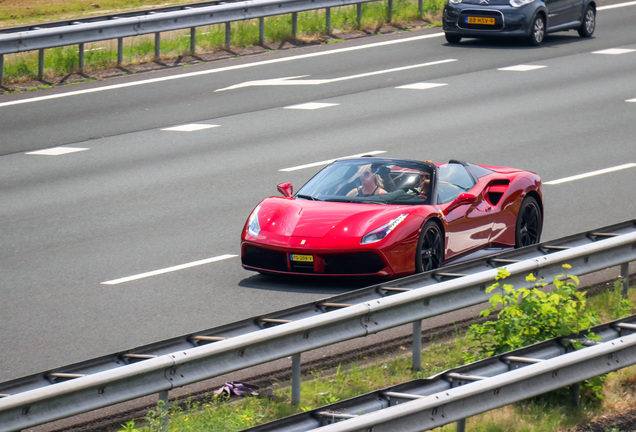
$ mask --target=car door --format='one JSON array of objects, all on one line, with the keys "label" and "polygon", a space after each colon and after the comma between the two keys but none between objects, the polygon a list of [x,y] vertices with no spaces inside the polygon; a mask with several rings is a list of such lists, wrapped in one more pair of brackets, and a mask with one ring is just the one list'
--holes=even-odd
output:
[{"label": "car door", "polygon": [[546,0],[545,4],[548,12],[547,27],[550,29],[564,25],[576,19],[575,17],[574,6],[575,0]]},{"label": "car door", "polygon": [[477,183],[476,179],[471,175],[466,166],[460,163],[449,163],[438,168],[437,200],[446,222],[445,233],[446,246],[445,259],[451,259],[456,256],[486,247],[489,243],[492,230],[492,206],[483,197],[483,192],[476,187]]}]

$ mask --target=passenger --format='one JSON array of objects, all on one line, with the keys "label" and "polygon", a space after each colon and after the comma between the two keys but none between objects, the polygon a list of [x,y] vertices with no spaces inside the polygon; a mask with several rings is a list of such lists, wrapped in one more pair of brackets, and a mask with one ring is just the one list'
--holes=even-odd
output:
[{"label": "passenger", "polygon": [[353,189],[346,196],[369,196],[382,194],[386,194],[387,192],[383,187],[383,183],[381,177],[375,172],[371,172],[371,165],[365,165],[362,169],[360,175],[361,186]]}]

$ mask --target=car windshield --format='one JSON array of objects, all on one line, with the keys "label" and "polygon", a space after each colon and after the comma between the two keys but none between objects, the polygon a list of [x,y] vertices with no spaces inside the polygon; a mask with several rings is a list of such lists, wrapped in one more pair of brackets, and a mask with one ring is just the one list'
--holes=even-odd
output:
[{"label": "car windshield", "polygon": [[357,158],[336,161],[323,169],[305,184],[296,194],[296,198],[325,201],[405,205],[418,205],[430,203],[429,191],[436,172],[435,166],[427,162],[423,162],[373,158]]}]

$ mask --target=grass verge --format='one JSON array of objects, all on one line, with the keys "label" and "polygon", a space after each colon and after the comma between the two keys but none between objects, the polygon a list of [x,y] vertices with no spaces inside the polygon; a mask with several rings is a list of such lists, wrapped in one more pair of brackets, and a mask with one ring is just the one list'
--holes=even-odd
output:
[{"label": "grass verge", "polygon": [[[161,59],[154,58],[154,35],[143,35],[124,39],[122,65],[117,64],[117,40],[112,40],[85,44],[85,65],[83,71],[79,70],[79,49],[77,45],[49,49],[45,51],[43,81],[72,74],[87,73],[117,67],[176,58],[190,54],[190,30],[166,32],[161,34]],[[292,31],[291,15],[272,16],[265,19],[265,44],[288,41],[293,41],[300,44],[325,42],[327,36],[337,39],[338,35],[363,29],[372,31],[387,23],[387,0],[362,4],[362,20],[358,27],[356,6],[344,6],[331,9],[331,35],[326,34],[324,10],[307,11],[298,14],[298,30],[295,38]],[[200,27],[196,29],[196,54],[249,47],[259,45],[259,20],[248,20],[231,23],[231,47],[225,47],[225,24]],[[422,15],[417,0],[394,0],[392,23],[396,24],[424,20],[431,26],[439,26],[439,17],[445,0],[425,0]],[[38,51],[5,55],[3,85],[38,80]],[[34,20],[49,21],[47,13],[52,13],[48,6],[41,10],[18,3],[12,9],[10,1],[0,14],[0,28],[8,23],[33,24]],[[90,15],[90,6],[96,4],[76,0],[67,2],[59,1],[52,2],[60,5],[65,12],[52,17],[70,19]],[[144,1],[135,1],[124,7],[122,0],[108,0],[99,6],[101,11],[130,10]],[[27,4],[39,3],[39,0],[23,2]],[[188,3],[174,1],[167,4]]]}]

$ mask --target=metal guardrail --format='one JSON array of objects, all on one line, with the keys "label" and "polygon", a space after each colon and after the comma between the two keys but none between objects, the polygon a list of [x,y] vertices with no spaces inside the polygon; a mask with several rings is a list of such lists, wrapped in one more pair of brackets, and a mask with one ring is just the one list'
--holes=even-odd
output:
[{"label": "metal guardrail", "polygon": [[563,273],[562,264],[570,264],[581,275],[618,265],[623,266],[626,275],[627,263],[636,260],[636,219],[605,228],[507,252],[358,290],[328,299],[241,321],[235,323],[41,373],[0,384],[0,431],[14,431],[156,393],[165,393],[172,389],[292,355],[300,362],[300,353],[410,323],[416,330],[423,319],[486,302],[490,296],[484,290],[495,281],[499,266],[506,266],[510,276],[507,281],[516,286],[526,285],[525,277],[532,272],[539,279],[551,280],[555,276]]},{"label": "metal guardrail", "polygon": [[[244,430],[243,432],[305,432],[317,430],[321,432],[380,432],[384,431],[417,432],[431,429],[459,421],[458,428],[463,431],[465,418],[573,384],[573,402],[578,403],[578,382],[636,364],[636,315],[612,322],[595,327],[590,330],[602,338],[596,343],[576,335],[566,338],[556,338],[449,370],[428,378],[412,381],[325,406]],[[589,347],[573,352],[571,339],[577,339]]]},{"label": "metal guardrail", "polygon": [[67,26],[59,27],[44,27],[13,33],[0,34],[0,54],[5,54],[63,46],[163,32],[179,30],[202,26],[288,14],[310,10],[321,9],[367,2],[376,0],[255,0],[205,6],[127,17],[112,16],[105,20],[94,22],[83,22],[79,20]]},{"label": "metal guardrail", "polygon": [[[28,51],[39,50],[39,66],[38,77],[43,79],[44,49],[78,44],[79,48],[79,67],[82,72],[84,68],[84,44],[88,43],[113,39],[118,39],[118,65],[122,64],[123,38],[155,33],[155,58],[160,58],[160,33],[178,30],[190,29],[190,52],[195,54],[196,42],[196,27],[226,23],[226,47],[230,46],[231,31],[229,26],[231,22],[255,19],[260,19],[260,44],[264,43],[264,17],[292,14],[292,34],[296,37],[298,13],[311,10],[325,9],[326,32],[331,33],[330,8],[357,4],[358,26],[361,20],[361,4],[381,0],[248,0],[250,1],[201,3],[179,8],[168,8],[144,12],[105,16],[100,19],[91,18],[47,25],[22,27],[12,31],[0,31],[0,85],[3,81],[4,55]],[[388,0],[387,10],[388,20],[392,20],[393,0]],[[423,0],[419,0],[420,15],[423,9]]]}]

